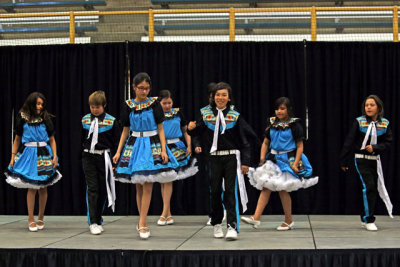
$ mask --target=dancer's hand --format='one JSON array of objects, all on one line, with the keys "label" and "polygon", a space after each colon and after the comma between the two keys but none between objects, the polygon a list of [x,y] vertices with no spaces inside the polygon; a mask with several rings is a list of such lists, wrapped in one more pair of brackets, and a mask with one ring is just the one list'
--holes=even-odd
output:
[{"label": "dancer's hand", "polygon": [[161,152],[162,163],[164,164],[168,163],[168,156],[166,152]]},{"label": "dancer's hand", "polygon": [[261,167],[264,163],[265,165],[266,159],[264,158],[262,159],[260,159],[259,167],[260,165]]},{"label": "dancer's hand", "polygon": [[193,121],[189,122],[188,126],[188,130],[190,130],[190,131],[196,128],[197,124],[196,126],[196,121]]},{"label": "dancer's hand", "polygon": [[195,153],[198,154],[202,152],[202,148],[200,147],[195,147]]},{"label": "dancer's hand", "polygon": [[373,148],[372,145],[367,145],[365,148],[368,152],[372,153],[373,152]]},{"label": "dancer's hand", "polygon": [[118,164],[116,163],[118,162],[120,157],[120,153],[117,152],[113,157],[112,160],[114,164]]},{"label": "dancer's hand", "polygon": [[298,173],[299,171],[297,165],[298,164],[293,164],[291,167],[295,173]]},{"label": "dancer's hand", "polygon": [[53,167],[56,168],[58,164],[57,160],[57,156],[54,156],[52,162]]},{"label": "dancer's hand", "polygon": [[247,174],[249,171],[249,167],[245,165],[242,165],[241,168],[241,170],[243,174]]},{"label": "dancer's hand", "polygon": [[190,146],[187,148],[186,157],[191,155],[192,153],[192,149]]},{"label": "dancer's hand", "polygon": [[10,161],[9,166],[13,167],[15,162],[15,160],[13,156]]}]

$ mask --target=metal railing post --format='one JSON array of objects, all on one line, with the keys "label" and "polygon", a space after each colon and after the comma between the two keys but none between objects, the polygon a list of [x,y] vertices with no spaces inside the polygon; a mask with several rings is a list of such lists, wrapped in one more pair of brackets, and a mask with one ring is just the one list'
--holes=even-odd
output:
[{"label": "metal railing post", "polygon": [[315,6],[312,6],[311,11],[311,39],[312,41],[316,41],[317,39],[317,27],[316,14],[316,10]]},{"label": "metal railing post", "polygon": [[149,34],[148,32],[149,38],[149,42],[154,42],[154,16],[153,9],[149,9]]},{"label": "metal railing post", "polygon": [[235,40],[235,11],[233,7],[230,8],[229,17],[229,40],[230,42],[234,42]]},{"label": "metal railing post", "polygon": [[399,24],[398,17],[398,6],[394,6],[393,9],[393,40],[394,42],[398,42],[399,40],[399,29],[398,22]]},{"label": "metal railing post", "polygon": [[75,42],[75,15],[73,11],[70,11],[70,25],[69,29],[70,35],[70,44],[74,44]]}]

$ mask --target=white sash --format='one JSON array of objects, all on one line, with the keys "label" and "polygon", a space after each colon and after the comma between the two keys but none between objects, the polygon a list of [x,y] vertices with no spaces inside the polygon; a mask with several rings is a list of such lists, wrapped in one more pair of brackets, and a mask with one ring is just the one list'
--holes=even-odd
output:
[{"label": "white sash", "polygon": [[[109,154],[110,149],[108,149],[104,151],[105,168],[106,184],[106,185],[108,201],[108,207],[112,206],[111,207],[113,212],[115,211],[115,202],[116,198],[115,187],[115,177],[113,171],[112,163]],[[110,179],[109,177],[110,174]]]},{"label": "white sash", "polygon": [[238,183],[241,201],[241,202],[243,210],[244,213],[247,209],[248,198],[245,185],[243,173],[242,175],[241,167],[240,152],[239,150],[236,151],[237,167],[237,171]]},{"label": "white sash", "polygon": [[96,117],[91,123],[90,129],[88,134],[87,139],[89,139],[91,134],[93,133],[92,138],[90,150],[92,153],[94,150],[95,146],[98,142],[98,118]]},{"label": "white sash", "polygon": [[221,121],[222,126],[222,130],[221,135],[224,134],[226,128],[226,124],[223,112],[224,109],[218,109],[217,107],[218,114],[216,120],[214,132],[213,141],[212,146],[210,152],[211,153],[217,150],[218,142],[218,137],[220,121]]},{"label": "white sash", "polygon": [[[380,155],[377,155],[377,161],[378,183],[378,189],[379,195],[385,204],[387,210],[390,217],[393,218],[392,212],[393,206],[391,202],[385,186],[384,181],[383,172],[381,162]],[[368,128],[362,145],[361,150],[365,149],[366,144],[368,140],[370,133],[372,132],[371,136],[371,140],[370,144],[373,145],[377,144],[377,140],[376,123],[372,120]]]}]

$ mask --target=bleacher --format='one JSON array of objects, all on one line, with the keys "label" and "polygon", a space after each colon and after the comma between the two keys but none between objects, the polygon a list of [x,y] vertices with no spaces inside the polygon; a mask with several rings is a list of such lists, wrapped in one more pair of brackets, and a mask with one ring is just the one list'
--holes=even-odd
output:
[{"label": "bleacher", "polygon": [[54,1],[32,2],[16,2],[0,3],[0,7],[8,12],[12,13],[16,12],[16,9],[21,8],[35,8],[68,7],[81,6],[85,8],[86,9],[91,10],[96,6],[104,6],[106,5],[106,1],[102,0],[83,0],[79,1]]}]

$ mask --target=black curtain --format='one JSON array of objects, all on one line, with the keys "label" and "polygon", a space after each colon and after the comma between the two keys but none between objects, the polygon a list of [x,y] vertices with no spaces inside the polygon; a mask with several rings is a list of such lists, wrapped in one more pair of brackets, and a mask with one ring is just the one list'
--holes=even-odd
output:
[{"label": "black curtain", "polygon": [[[46,214],[86,214],[85,197],[86,187],[80,160],[80,143],[81,117],[89,111],[87,101],[89,94],[95,90],[105,90],[108,99],[107,112],[119,118],[124,99],[126,57],[124,52],[128,51],[131,76],[141,71],[149,72],[153,82],[152,96],[161,90],[168,89],[174,93],[174,106],[183,108],[187,120],[193,120],[198,117],[200,108],[207,104],[206,86],[210,82],[226,81],[233,86],[235,105],[262,140],[267,117],[274,114],[273,101],[280,96],[288,96],[294,103],[295,115],[306,121],[306,105],[309,110],[309,138],[305,143],[305,150],[320,180],[319,184],[309,189],[292,193],[294,214],[358,214],[360,207],[357,201],[360,192],[357,177],[354,171],[344,175],[339,169],[338,155],[352,120],[361,114],[361,101],[370,93],[377,93],[385,103],[386,117],[390,120],[395,139],[392,150],[383,158],[386,184],[397,214],[399,197],[394,193],[399,184],[396,178],[397,150],[396,104],[399,100],[399,49],[396,43],[253,43],[238,42],[234,43],[132,43],[15,47],[0,47],[0,88],[3,96],[0,100],[3,122],[0,134],[0,162],[3,170],[8,166],[11,152],[11,126],[12,108],[17,112],[30,91],[42,91],[47,98],[49,111],[55,114],[56,136],[63,179],[49,189],[49,198]],[[202,169],[195,177],[174,183],[174,192],[171,202],[172,214],[204,214],[208,213],[209,189],[205,173]],[[12,188],[1,179],[0,190],[3,200],[0,204],[0,214],[26,214],[26,190]],[[135,195],[135,186],[117,183],[117,199],[116,214],[137,214]],[[150,214],[161,214],[162,206],[159,185],[155,183]],[[282,213],[279,197],[274,193],[264,214]],[[249,214],[254,211],[259,193],[247,183],[249,199]],[[381,202],[378,206],[378,214],[386,214]]]}]

